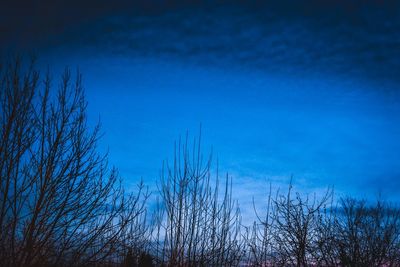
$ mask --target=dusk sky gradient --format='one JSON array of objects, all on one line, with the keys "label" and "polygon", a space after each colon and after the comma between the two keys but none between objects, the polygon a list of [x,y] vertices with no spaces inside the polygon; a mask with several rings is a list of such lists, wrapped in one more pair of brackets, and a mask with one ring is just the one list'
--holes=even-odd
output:
[{"label": "dusk sky gradient", "polygon": [[379,193],[388,200],[400,200],[400,5],[392,1],[352,1],[352,5],[339,1],[286,1],[280,5],[271,3],[228,1],[212,4],[208,1],[182,2],[154,1],[150,4],[122,1],[107,8],[107,1],[102,1],[103,5],[90,11],[90,1],[74,9],[74,0],[69,5],[55,4],[46,10],[25,11],[24,20],[18,22],[10,3],[8,19],[3,13],[2,22],[6,21],[11,26],[3,26],[1,52],[34,52],[38,57],[38,65],[45,70],[49,65],[56,80],[65,66],[78,67],[83,74],[88,103],[90,124],[94,124],[100,118],[104,135],[101,140],[100,149],[109,151],[110,163],[118,167],[127,186],[133,186],[141,177],[149,186],[154,186],[164,160],[172,157],[174,141],[189,132],[190,139],[197,136],[201,125],[204,152],[212,150],[222,172],[228,172],[233,178],[236,195],[241,203],[248,204],[253,194],[259,200],[265,199],[269,181],[284,188],[292,176],[297,189],[307,192],[319,192],[332,185],[339,196],[350,195],[374,199]]}]

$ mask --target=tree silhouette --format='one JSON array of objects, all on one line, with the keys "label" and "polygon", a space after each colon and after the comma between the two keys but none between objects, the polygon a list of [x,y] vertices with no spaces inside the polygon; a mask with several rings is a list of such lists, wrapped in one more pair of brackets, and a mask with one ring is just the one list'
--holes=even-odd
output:
[{"label": "tree silhouette", "polygon": [[243,243],[240,239],[240,214],[232,198],[231,181],[227,175],[221,191],[217,172],[214,181],[211,175],[211,157],[203,158],[199,142],[194,141],[192,151],[189,147],[187,137],[183,144],[179,141],[175,148],[175,156],[171,166],[167,163],[162,172],[160,189],[162,202],[159,211],[157,232],[156,249],[160,263],[169,266],[238,266],[243,255]]},{"label": "tree silhouette", "polygon": [[400,209],[381,201],[367,205],[366,202],[350,198],[341,199],[337,205],[333,205],[333,193],[329,190],[320,198],[303,196],[297,192],[294,196],[290,182],[288,193],[280,196],[278,191],[274,197],[270,189],[267,205],[267,213],[262,217],[257,213],[259,222],[254,223],[253,228],[247,228],[246,242],[249,249],[247,260],[248,266],[350,266],[354,267],[371,266],[400,266]]},{"label": "tree silhouette", "polygon": [[124,192],[117,169],[108,167],[107,156],[96,152],[100,126],[89,127],[86,117],[87,104],[84,97],[81,74],[77,73],[74,80],[69,70],[65,70],[57,90],[53,88],[50,73],[41,76],[32,63],[27,65],[18,59],[0,68],[0,266],[26,266],[280,266],[400,266],[400,209],[381,200],[373,204],[351,198],[345,198],[334,204],[331,189],[319,198],[293,192],[291,182],[286,195],[269,191],[266,214],[255,213],[258,220],[251,227],[243,228],[237,202],[232,198],[232,178],[221,179],[217,167],[214,175],[211,156],[203,157],[199,139],[189,146],[188,137],[176,144],[173,162],[164,164],[160,177],[158,206],[149,222],[145,205],[148,194],[141,182],[136,194]]},{"label": "tree silhouette", "polygon": [[391,206],[386,203],[379,200],[373,205],[367,205],[365,201],[360,201],[353,198],[346,198],[341,200],[341,205],[342,209],[335,222],[336,229],[335,234],[335,242],[338,249],[337,257],[344,266],[400,266],[400,210]]},{"label": "tree silhouette", "polygon": [[33,64],[24,64],[18,59],[1,68],[0,93],[0,123],[1,127],[0,148],[0,261],[3,266],[23,266],[94,265],[99,262],[112,261],[119,257],[123,243],[129,238],[128,232],[137,230],[128,228],[133,221],[145,213],[143,185],[135,195],[125,193],[122,187],[116,169],[107,167],[107,156],[97,153],[96,148],[100,129],[98,124],[91,132],[86,121],[86,103],[82,86],[82,79],[79,72],[73,82],[69,69],[64,72],[58,90],[52,89],[52,81],[48,72],[42,80],[40,73],[36,71]]}]

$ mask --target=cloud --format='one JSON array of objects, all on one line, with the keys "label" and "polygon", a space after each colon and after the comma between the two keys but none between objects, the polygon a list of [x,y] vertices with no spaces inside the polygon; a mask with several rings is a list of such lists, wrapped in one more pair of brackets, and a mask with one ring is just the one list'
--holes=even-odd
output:
[{"label": "cloud", "polygon": [[[148,5],[143,1],[135,1],[131,2],[121,0],[110,6],[106,1],[94,4],[93,0],[79,4],[75,1],[54,4],[46,3],[20,9],[25,12],[8,20],[2,39],[15,39],[11,46],[36,44],[41,49],[52,49],[59,46],[80,49],[86,49],[85,53],[105,53],[118,54],[130,57],[162,57],[188,61],[200,64],[253,68],[264,72],[315,73],[327,72],[343,75],[365,77],[381,80],[386,79],[397,80],[400,76],[400,53],[397,48],[400,40],[397,30],[400,25],[400,16],[390,15],[389,7],[369,4],[349,6],[340,1],[335,5],[321,5],[316,1],[303,1],[297,6],[285,7],[275,4],[227,4],[216,6],[209,4],[195,4],[189,5],[182,2],[155,1]],[[16,11],[11,13],[20,14]]]}]

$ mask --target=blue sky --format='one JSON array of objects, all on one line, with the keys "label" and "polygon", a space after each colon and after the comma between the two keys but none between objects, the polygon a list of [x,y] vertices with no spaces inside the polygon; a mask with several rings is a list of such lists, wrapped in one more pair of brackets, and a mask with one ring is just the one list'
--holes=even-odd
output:
[{"label": "blue sky", "polygon": [[214,156],[219,161],[220,169],[230,173],[248,201],[252,195],[263,195],[267,189],[267,180],[284,187],[292,175],[299,190],[311,192],[334,186],[339,194],[355,194],[361,197],[374,198],[380,192],[390,199],[395,199],[398,192],[399,143],[397,138],[400,133],[399,120],[400,108],[396,92],[387,93],[376,90],[372,83],[355,79],[337,79],[327,74],[321,77],[307,76],[298,77],[279,74],[267,74],[257,70],[224,69],[217,67],[206,67],[178,61],[166,61],[155,58],[129,58],[117,56],[87,57],[80,61],[80,69],[84,74],[91,121],[95,122],[100,117],[104,134],[101,143],[102,149],[109,149],[111,163],[119,168],[122,175],[130,185],[142,178],[152,186],[157,179],[163,159],[171,158],[174,141],[189,131],[190,137],[196,137],[201,123],[203,135],[203,146],[206,152],[213,148]]},{"label": "blue sky", "polygon": [[213,148],[214,158],[218,158],[220,169],[233,177],[236,194],[247,205],[253,195],[262,200],[268,188],[267,180],[284,187],[293,175],[297,190],[308,192],[319,192],[333,185],[339,196],[352,195],[373,199],[380,193],[389,200],[400,200],[400,92],[399,88],[400,66],[400,41],[398,13],[387,15],[388,9],[361,9],[339,13],[324,9],[312,14],[285,12],[264,7],[259,9],[243,5],[223,5],[212,7],[208,6],[168,9],[153,14],[117,12],[103,14],[51,34],[43,33],[43,38],[30,40],[42,66],[51,65],[56,76],[66,65],[79,68],[83,74],[89,108],[89,120],[94,124],[100,116],[104,135],[99,146],[103,150],[109,150],[110,162],[118,168],[128,186],[133,186],[141,178],[152,187],[156,183],[163,160],[171,158],[174,141],[187,132],[195,138],[202,124],[203,147],[206,152]]}]

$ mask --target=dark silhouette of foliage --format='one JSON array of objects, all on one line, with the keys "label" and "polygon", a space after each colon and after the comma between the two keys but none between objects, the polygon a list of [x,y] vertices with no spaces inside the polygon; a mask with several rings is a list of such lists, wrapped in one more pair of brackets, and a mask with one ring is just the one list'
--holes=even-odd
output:
[{"label": "dark silhouette of foliage", "polygon": [[125,259],[123,263],[123,267],[151,267],[155,266],[153,257],[149,253],[142,251],[138,253],[133,251],[132,249],[129,249],[125,257]]}]

